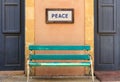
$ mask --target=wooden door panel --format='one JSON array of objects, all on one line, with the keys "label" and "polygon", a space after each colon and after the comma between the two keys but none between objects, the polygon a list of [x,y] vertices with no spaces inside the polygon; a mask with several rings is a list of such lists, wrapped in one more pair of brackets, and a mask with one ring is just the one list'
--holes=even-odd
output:
[{"label": "wooden door panel", "polygon": [[117,25],[117,0],[96,0],[95,3],[95,4],[97,8],[95,8],[96,15],[95,16],[95,20],[98,20],[96,21],[95,22],[95,70],[115,70],[119,67],[117,65],[118,63],[119,47],[118,43],[119,45],[119,39],[118,41],[119,35]]},{"label": "wooden door panel", "polygon": [[24,68],[24,0],[0,0],[0,44],[1,42],[0,51],[0,70],[23,70]]},{"label": "wooden door panel", "polygon": [[20,31],[20,0],[2,0],[2,18],[3,16],[2,21],[3,19],[2,29],[4,33],[19,33]]}]

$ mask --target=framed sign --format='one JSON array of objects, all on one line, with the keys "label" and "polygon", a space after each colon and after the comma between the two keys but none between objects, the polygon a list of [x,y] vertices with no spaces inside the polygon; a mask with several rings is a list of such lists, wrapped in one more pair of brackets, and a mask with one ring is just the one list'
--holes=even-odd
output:
[{"label": "framed sign", "polygon": [[74,10],[72,9],[46,9],[46,23],[74,23]]}]

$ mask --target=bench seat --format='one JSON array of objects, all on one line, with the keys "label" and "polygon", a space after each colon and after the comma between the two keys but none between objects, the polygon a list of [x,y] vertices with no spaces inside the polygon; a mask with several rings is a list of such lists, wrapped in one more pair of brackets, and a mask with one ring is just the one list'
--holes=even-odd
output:
[{"label": "bench seat", "polygon": [[92,64],[89,62],[85,62],[75,63],[65,62],[67,63],[55,62],[49,62],[45,63],[37,62],[29,62],[29,65],[32,66],[58,66],[56,67],[61,66],[90,66]]}]

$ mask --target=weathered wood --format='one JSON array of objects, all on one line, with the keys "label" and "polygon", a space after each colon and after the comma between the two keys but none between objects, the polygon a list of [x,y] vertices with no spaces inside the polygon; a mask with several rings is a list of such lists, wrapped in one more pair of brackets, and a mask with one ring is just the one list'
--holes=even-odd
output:
[{"label": "weathered wood", "polygon": [[[91,67],[92,74],[92,78],[93,82],[94,82],[93,69],[92,62],[90,54],[86,53],[88,54],[33,54],[31,52],[28,59],[29,63],[28,61],[29,67],[27,68],[32,67],[37,67],[41,66],[41,67],[45,66],[48,67],[46,66],[51,67],[62,67],[62,66],[66,67],[71,66],[73,67],[78,66]],[[88,51],[90,50],[90,46],[88,45],[30,45],[29,48],[29,50],[34,51],[36,51],[47,50],[45,51],[50,50],[60,50],[58,51],[67,50],[77,50]],[[46,62],[32,61],[34,60],[86,60],[83,62],[71,62],[73,61],[69,62]],[[29,71],[28,74],[27,76],[29,76]],[[30,71],[29,68],[28,70]]]},{"label": "weathered wood", "polygon": [[29,48],[29,50],[90,50],[90,46],[88,45],[30,45]]},{"label": "weathered wood", "polygon": [[56,55],[51,54],[47,55],[49,54],[45,55],[47,54],[39,54],[35,55],[37,54],[32,54],[31,56],[30,54],[30,58],[29,56],[30,60],[90,60],[90,58],[89,54],[76,54],[78,55],[74,54],[65,54],[67,55],[63,54],[65,55],[61,54],[54,54]]}]

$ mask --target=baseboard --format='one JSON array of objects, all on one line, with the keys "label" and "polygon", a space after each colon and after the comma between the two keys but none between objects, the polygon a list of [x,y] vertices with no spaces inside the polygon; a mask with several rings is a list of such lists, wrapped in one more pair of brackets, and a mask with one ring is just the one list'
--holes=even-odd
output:
[{"label": "baseboard", "polygon": [[23,71],[0,71],[0,75],[24,75],[26,73]]},{"label": "baseboard", "polygon": [[[30,76],[33,78],[44,78],[42,79],[46,78],[50,79],[48,78],[59,78],[57,79],[62,78],[67,78],[65,79],[70,78],[83,78],[84,79],[85,78],[90,79],[92,77],[90,76],[66,76],[62,75],[64,76]],[[94,78],[96,78],[95,76]]]}]

